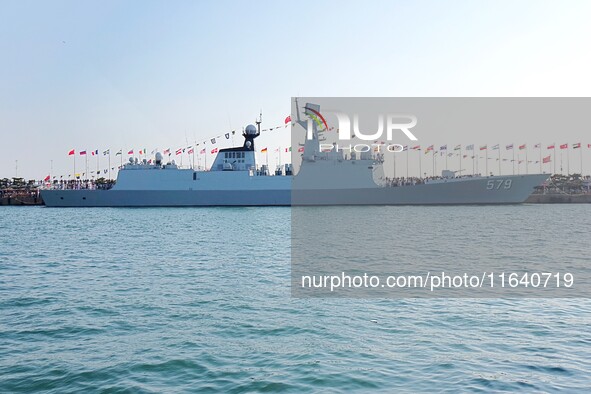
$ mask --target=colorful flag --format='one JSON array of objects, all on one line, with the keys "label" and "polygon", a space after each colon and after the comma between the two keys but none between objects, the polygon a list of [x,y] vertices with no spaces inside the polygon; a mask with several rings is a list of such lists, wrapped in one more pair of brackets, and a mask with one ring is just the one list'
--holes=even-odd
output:
[{"label": "colorful flag", "polygon": [[80,151],[79,154],[82,155],[86,155],[86,151]]},{"label": "colorful flag", "polygon": [[413,150],[421,150],[420,145],[417,145],[411,148]]},{"label": "colorful flag", "polygon": [[560,149],[566,149],[568,148],[568,144],[569,143],[560,145]]},{"label": "colorful flag", "polygon": [[192,147],[188,150],[188,154],[193,154],[194,152],[193,148]]},{"label": "colorful flag", "polygon": [[266,153],[268,149],[266,147],[262,149],[261,148],[261,153]]},{"label": "colorful flag", "polygon": [[551,157],[550,155],[543,158],[543,163],[549,163],[551,161]]},{"label": "colorful flag", "polygon": [[519,150],[522,150],[526,148],[526,144],[521,145],[519,146]]},{"label": "colorful flag", "polygon": [[211,154],[219,153],[218,152],[218,148],[215,148],[211,150]]},{"label": "colorful flag", "polygon": [[103,151],[103,155],[109,155],[110,153],[110,149],[106,149],[108,150]]},{"label": "colorful flag", "polygon": [[461,144],[456,146],[455,146],[454,150],[460,150],[461,148]]},{"label": "colorful flag", "polygon": [[285,152],[291,152],[291,147],[287,148],[285,148]]},{"label": "colorful flag", "polygon": [[50,175],[47,175],[44,179],[45,183],[46,182],[50,180]]},{"label": "colorful flag", "polygon": [[304,147],[299,147],[298,150],[299,153],[304,152]]},{"label": "colorful flag", "polygon": [[547,149],[555,149],[555,144],[552,144],[548,146]]},{"label": "colorful flag", "polygon": [[129,151],[128,150],[128,155],[133,155],[134,151],[133,153],[133,149]]},{"label": "colorful flag", "polygon": [[470,151],[474,150],[474,145],[472,144],[467,146],[466,145],[466,150],[470,150]]},{"label": "colorful flag", "polygon": [[200,154],[202,154],[206,153],[206,149],[204,147],[202,150],[201,148]]},{"label": "colorful flag", "polygon": [[402,152],[403,151],[408,151],[408,145],[407,145],[403,146]]},{"label": "colorful flag", "polygon": [[142,155],[143,154],[143,150],[141,148],[139,151],[139,155]]},{"label": "colorful flag", "polygon": [[75,155],[75,150],[73,149],[69,151],[68,153],[69,157],[71,155]]},{"label": "colorful flag", "polygon": [[492,149],[493,150],[499,150],[499,144],[497,144],[493,146]]},{"label": "colorful flag", "polygon": [[120,150],[115,154],[118,155],[122,155],[122,150]]},{"label": "colorful flag", "polygon": [[182,149],[177,149],[176,151],[176,155],[180,155],[182,153]]},{"label": "colorful flag", "polygon": [[170,148],[169,148],[165,150],[164,150],[163,154],[168,155],[170,155]]},{"label": "colorful flag", "polygon": [[487,150],[487,145],[483,145],[485,146],[480,146],[480,150],[482,151],[483,150]]},{"label": "colorful flag", "polygon": [[506,145],[506,150],[512,150],[513,148],[513,144],[508,144],[510,145]]},{"label": "colorful flag", "polygon": [[446,150],[447,152],[447,145],[447,144],[440,147],[440,151]]},{"label": "colorful flag", "polygon": [[576,143],[574,144],[573,145],[573,149],[581,148],[581,143]]},{"label": "colorful flag", "polygon": [[289,114],[285,119],[284,123],[287,125],[288,124],[291,122],[291,117]]}]

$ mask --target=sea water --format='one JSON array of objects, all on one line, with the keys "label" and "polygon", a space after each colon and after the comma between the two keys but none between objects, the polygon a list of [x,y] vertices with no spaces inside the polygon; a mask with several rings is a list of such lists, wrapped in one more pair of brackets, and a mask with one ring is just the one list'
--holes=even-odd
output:
[{"label": "sea water", "polygon": [[[0,392],[209,392],[280,391],[304,392],[373,391],[393,392],[450,391],[586,391],[591,385],[591,301],[584,299],[301,299],[290,297],[290,208],[235,208],[55,209],[40,207],[0,207]],[[591,238],[587,219],[591,211],[590,205],[525,205],[502,207],[396,207],[396,218],[422,220],[449,214],[452,209],[473,209],[478,213],[454,220],[486,220],[499,214],[517,216],[524,227],[544,230],[523,232],[517,242],[532,249],[553,243],[567,254],[588,255]],[[438,254],[425,244],[416,249],[417,259]]]}]

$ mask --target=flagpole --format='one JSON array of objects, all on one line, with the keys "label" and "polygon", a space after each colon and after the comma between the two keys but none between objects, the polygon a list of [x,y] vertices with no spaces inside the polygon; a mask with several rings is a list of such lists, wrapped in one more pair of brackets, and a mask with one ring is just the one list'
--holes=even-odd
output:
[{"label": "flagpole", "polygon": [[73,168],[74,166],[74,178],[76,178],[76,162],[75,160],[76,154],[74,150],[73,160],[74,162]]},{"label": "flagpole", "polygon": [[406,177],[408,181],[409,173],[409,154],[410,146],[407,145],[406,165]]},{"label": "flagpole", "polygon": [[497,175],[501,176],[501,153],[500,144],[499,144],[498,148],[498,152],[499,168],[499,174]]},{"label": "flagpole", "polygon": [[486,145],[485,154],[485,168],[486,174],[484,175],[488,176],[489,172],[488,174],[488,149]]},{"label": "flagpole", "polygon": [[433,148],[432,153],[432,176],[435,177],[435,152]]},{"label": "flagpole", "polygon": [[569,154],[569,146],[567,142],[567,148],[566,146],[567,154],[567,176],[570,176],[570,171]]},{"label": "flagpole", "polygon": [[583,150],[581,142],[580,144],[579,142],[580,146],[579,144],[580,154],[580,165],[581,173],[581,177],[583,177],[583,167],[582,152]]},{"label": "flagpole", "polygon": [[541,146],[542,146],[540,142],[539,144],[539,158],[540,162],[539,160],[540,166],[540,173],[543,173],[542,166],[542,151],[541,153],[542,149]]},{"label": "flagpole", "polygon": [[396,178],[396,154],[394,151],[393,156],[393,172],[394,170],[393,178]]},{"label": "flagpole", "polygon": [[553,145],[553,165],[554,169],[553,173],[556,174],[556,154],[555,156],[556,151],[555,148],[556,144],[554,142]]},{"label": "flagpole", "polygon": [[109,148],[108,155],[108,176],[110,181],[111,177],[111,172],[110,157],[111,157],[110,153],[110,149]]},{"label": "flagpole", "polygon": [[512,144],[512,163],[513,175],[515,175],[515,153],[514,144]]},{"label": "flagpole", "polygon": [[525,148],[526,162],[526,174],[528,174],[528,151],[527,144]]},{"label": "flagpole", "polygon": [[464,175],[462,173],[462,149],[460,144],[459,164],[459,171],[460,175]]},{"label": "flagpole", "polygon": [[88,180],[88,156],[86,151],[85,156],[85,170],[86,180]]},{"label": "flagpole", "polygon": [[421,159],[421,152],[422,154],[420,147],[418,151],[419,167],[419,180],[422,176],[422,172]]}]

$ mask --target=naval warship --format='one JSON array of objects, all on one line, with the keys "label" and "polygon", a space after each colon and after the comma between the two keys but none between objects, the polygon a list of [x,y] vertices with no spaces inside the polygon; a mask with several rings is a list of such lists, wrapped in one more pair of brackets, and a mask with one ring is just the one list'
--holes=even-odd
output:
[{"label": "naval warship", "polygon": [[[301,159],[298,171],[295,175],[291,164],[286,164],[271,172],[266,165],[257,166],[255,155],[255,140],[261,133],[260,118],[255,125],[247,125],[242,134],[244,140],[242,146],[220,149],[209,171],[180,167],[173,161],[165,161],[163,155],[157,152],[153,161],[132,159],[120,169],[115,184],[108,190],[87,189],[75,190],[48,188],[40,192],[46,207],[142,207],[183,206],[286,206],[309,205],[412,205],[457,204],[510,204],[523,203],[537,186],[541,184],[549,177],[545,174],[537,174],[502,176],[483,176],[461,177],[450,171],[444,171],[441,178],[420,181],[402,186],[389,184],[383,175],[383,160],[371,152],[365,152],[347,157],[342,151],[321,149],[318,127],[314,124],[310,138],[293,151],[304,151],[293,156]],[[317,110],[317,106],[306,104],[304,114]],[[304,120],[295,123],[305,127]]]}]

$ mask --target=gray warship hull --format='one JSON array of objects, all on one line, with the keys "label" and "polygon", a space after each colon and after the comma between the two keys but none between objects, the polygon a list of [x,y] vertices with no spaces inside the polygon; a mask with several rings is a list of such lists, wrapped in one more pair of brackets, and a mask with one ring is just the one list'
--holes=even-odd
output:
[{"label": "gray warship hull", "polygon": [[41,194],[46,206],[51,207],[180,207],[203,206],[283,206],[316,205],[438,205],[461,204],[512,204],[523,203],[530,195],[534,189],[549,177],[544,174],[500,176],[465,178],[441,180],[414,185],[389,187],[353,188],[342,187],[329,189],[292,187],[290,183],[282,182],[281,187],[252,190],[245,189],[205,190],[115,190],[43,190]]}]

